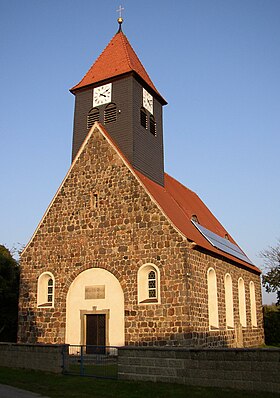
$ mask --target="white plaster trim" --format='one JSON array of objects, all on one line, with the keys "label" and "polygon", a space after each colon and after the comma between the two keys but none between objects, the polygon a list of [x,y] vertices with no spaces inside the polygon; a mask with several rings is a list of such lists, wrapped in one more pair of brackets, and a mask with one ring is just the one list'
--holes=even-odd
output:
[{"label": "white plaster trim", "polygon": [[[37,281],[37,308],[54,308],[55,296],[55,280],[54,276],[51,272],[47,271],[45,271],[38,276]],[[42,288],[40,285],[40,279],[45,275],[46,275],[50,277],[52,279],[53,283],[52,303],[51,305],[42,305],[38,304],[39,294],[40,289]]]},{"label": "white plaster trim", "polygon": [[[160,272],[159,268],[153,263],[145,263],[138,269],[137,276],[137,297],[138,305],[156,305],[161,304],[161,289]],[[156,273],[156,295],[157,293],[156,300],[158,301],[150,303],[146,302],[146,303],[140,301],[140,292],[141,278],[141,274],[145,268],[150,268],[150,270],[154,270]],[[148,280],[145,280],[146,284]],[[147,299],[149,298],[148,296]]]}]

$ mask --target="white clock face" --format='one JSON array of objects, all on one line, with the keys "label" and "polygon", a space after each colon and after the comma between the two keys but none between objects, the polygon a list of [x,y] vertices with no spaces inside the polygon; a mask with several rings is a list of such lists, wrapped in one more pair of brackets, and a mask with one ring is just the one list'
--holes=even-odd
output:
[{"label": "white clock face", "polygon": [[105,85],[94,88],[93,93],[93,107],[94,107],[105,104],[111,102],[112,84],[113,83],[110,83]]},{"label": "white clock face", "polygon": [[153,98],[151,94],[149,93],[143,88],[143,107],[145,107],[152,115],[153,113]]}]

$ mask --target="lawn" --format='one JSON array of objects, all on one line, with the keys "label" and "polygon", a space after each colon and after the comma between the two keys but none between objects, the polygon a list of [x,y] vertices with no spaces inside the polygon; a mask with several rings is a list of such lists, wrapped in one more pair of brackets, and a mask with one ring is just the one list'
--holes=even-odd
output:
[{"label": "lawn", "polygon": [[[0,367],[0,384],[7,384],[16,387],[39,393],[52,398],[109,398],[170,398],[174,397],[179,398],[186,398],[190,397],[199,398],[263,398],[264,393],[248,392],[225,389],[207,388],[193,387],[175,384],[139,382],[133,382],[113,380],[108,380],[66,375],[58,375],[44,372]],[[266,398],[279,398],[279,394],[265,393]]]}]

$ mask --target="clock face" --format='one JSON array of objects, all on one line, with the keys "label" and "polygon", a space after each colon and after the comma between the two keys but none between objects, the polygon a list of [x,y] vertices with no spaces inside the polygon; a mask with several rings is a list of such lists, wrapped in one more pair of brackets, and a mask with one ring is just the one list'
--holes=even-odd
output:
[{"label": "clock face", "polygon": [[109,83],[109,84],[104,85],[94,88],[93,93],[93,107],[94,107],[105,104],[111,102],[112,84],[113,83]]},{"label": "clock face", "polygon": [[152,115],[153,113],[153,98],[151,94],[149,93],[143,88],[143,107],[147,109]]}]

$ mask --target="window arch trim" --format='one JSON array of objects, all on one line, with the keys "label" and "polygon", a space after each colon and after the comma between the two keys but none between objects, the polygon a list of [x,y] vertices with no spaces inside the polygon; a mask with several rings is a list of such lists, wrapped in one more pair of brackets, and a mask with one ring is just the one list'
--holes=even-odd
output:
[{"label": "window arch trim", "polygon": [[249,285],[250,301],[251,322],[252,327],[257,327],[257,317],[256,304],[255,285],[253,281],[250,281]]},{"label": "window arch trim", "polygon": [[[139,304],[160,304],[160,270],[155,264],[151,263],[146,263],[141,266],[138,270],[137,277],[138,303]],[[151,275],[151,272],[154,272],[154,278],[149,279],[149,275]],[[152,292],[153,296],[149,296],[150,292]],[[149,282],[154,282],[152,284]]]},{"label": "window arch trim", "polygon": [[[37,307],[44,308],[50,308],[54,307],[55,282],[55,280],[54,275],[50,272],[46,271],[39,275],[37,282]],[[51,281],[52,283],[49,282]]]},{"label": "window arch trim", "polygon": [[241,276],[238,280],[238,292],[239,312],[239,320],[242,327],[247,327],[246,310],[246,300],[245,289],[245,285],[244,281],[242,277]]},{"label": "window arch trim", "polygon": [[224,278],[225,296],[226,319],[226,325],[227,329],[234,329],[234,321],[233,302],[233,295],[232,282],[232,278],[230,274],[226,273]]},{"label": "window arch trim", "polygon": [[217,280],[215,268],[211,267],[207,269],[207,278],[208,300],[208,314],[209,326],[209,330],[215,330],[219,329],[219,316],[218,305],[217,284]]}]

